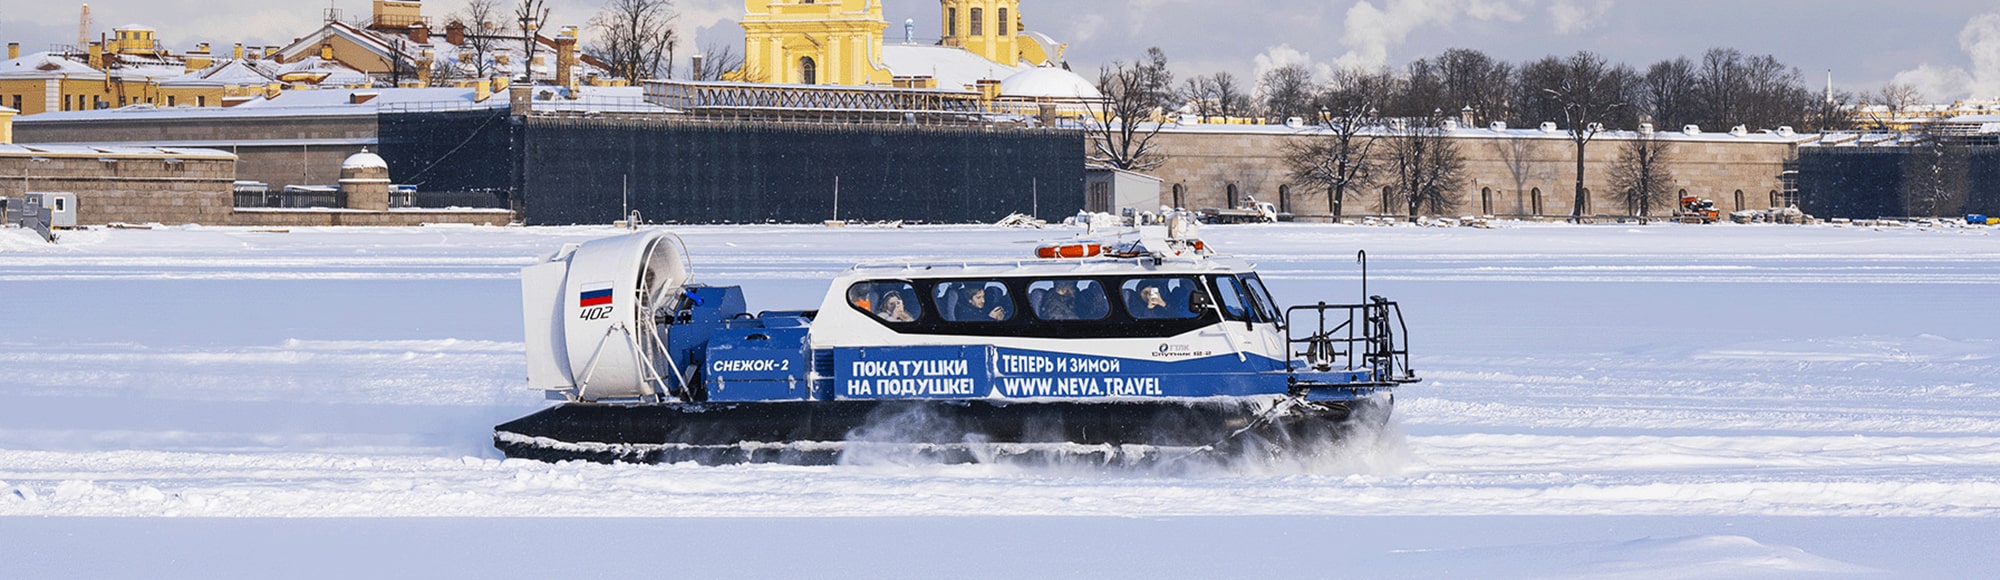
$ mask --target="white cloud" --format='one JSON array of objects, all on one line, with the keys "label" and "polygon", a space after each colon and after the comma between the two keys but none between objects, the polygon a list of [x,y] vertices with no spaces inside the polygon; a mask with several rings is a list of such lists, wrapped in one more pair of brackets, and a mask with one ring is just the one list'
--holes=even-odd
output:
[{"label": "white cloud", "polygon": [[1249,80],[1259,83],[1267,72],[1290,65],[1303,65],[1308,67],[1318,79],[1323,80],[1330,77],[1332,70],[1330,66],[1324,63],[1313,63],[1310,54],[1296,49],[1287,44],[1282,44],[1267,48],[1265,52],[1254,57],[1254,76]]},{"label": "white cloud", "polygon": [[1604,16],[1613,7],[1613,0],[1554,0],[1548,7],[1551,23],[1555,31],[1561,34],[1572,34],[1593,27],[1601,22]]},{"label": "white cloud", "polygon": [[1523,15],[1515,3],[1504,0],[1475,0],[1468,2],[1453,0],[1386,0],[1386,8],[1378,8],[1371,0],[1362,0],[1347,10],[1341,42],[1349,50],[1336,60],[1336,65],[1343,68],[1377,68],[1387,64],[1390,49],[1402,43],[1413,31],[1426,26],[1450,24],[1462,15],[1481,21],[1520,21]]},{"label": "white cloud", "polygon": [[1072,19],[1068,33],[1071,42],[1086,42],[1096,39],[1106,21],[1106,17],[1100,14],[1088,14]]},{"label": "white cloud", "polygon": [[1941,102],[1971,97],[1987,98],[2000,97],[2000,12],[1981,15],[1971,19],[1961,31],[1959,37],[1960,46],[1972,62],[1972,69],[1926,63],[1916,68],[1898,73],[1892,81],[1914,86],[1925,100]]}]

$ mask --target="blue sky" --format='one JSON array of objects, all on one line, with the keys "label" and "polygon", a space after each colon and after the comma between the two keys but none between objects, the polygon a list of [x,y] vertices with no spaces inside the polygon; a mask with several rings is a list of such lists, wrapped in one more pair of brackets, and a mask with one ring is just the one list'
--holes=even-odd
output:
[{"label": "blue sky", "polygon": [[[1869,90],[1900,77],[1936,100],[2000,97],[2000,1],[1930,0],[1892,5],[1864,0],[1677,0],[1669,3],[1622,0],[1265,0],[1253,3],[1192,0],[1022,0],[1027,26],[1068,43],[1072,67],[1085,72],[1113,59],[1132,59],[1151,45],[1164,48],[1182,75],[1227,70],[1246,76],[1278,63],[1396,65],[1452,47],[1476,48],[1512,62],[1588,49],[1637,66],[1678,55],[1697,56],[1709,47],[1726,46],[1757,54],[1771,54],[1803,70],[1816,87],[1830,68],[1839,88]],[[200,42],[283,43],[316,27],[329,4],[354,17],[370,10],[366,1],[178,0],[102,0],[92,4],[97,32],[131,22],[160,28],[163,38],[178,49]],[[0,4],[0,37],[33,51],[74,40],[78,3],[8,0]],[[734,19],[744,11],[740,0],[679,0],[683,31],[701,43],[741,43]],[[931,0],[883,0],[892,42],[900,39],[903,19],[915,19],[918,38],[936,38],[938,4]],[[556,22],[582,25],[602,4],[601,0],[550,0]],[[425,13],[436,16],[458,9],[463,0],[432,0]]]}]

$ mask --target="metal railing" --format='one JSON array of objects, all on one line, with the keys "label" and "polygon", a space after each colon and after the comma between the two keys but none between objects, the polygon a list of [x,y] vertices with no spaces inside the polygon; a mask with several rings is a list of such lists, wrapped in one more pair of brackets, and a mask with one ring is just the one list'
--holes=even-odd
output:
[{"label": "metal railing", "polygon": [[1294,306],[1286,310],[1286,338],[1291,354],[1287,362],[1287,372],[1349,373],[1367,372],[1367,380],[1356,383],[1384,385],[1419,382],[1410,366],[1406,327],[1398,304],[1379,296],[1370,296],[1367,304],[1337,305],[1325,304]]}]

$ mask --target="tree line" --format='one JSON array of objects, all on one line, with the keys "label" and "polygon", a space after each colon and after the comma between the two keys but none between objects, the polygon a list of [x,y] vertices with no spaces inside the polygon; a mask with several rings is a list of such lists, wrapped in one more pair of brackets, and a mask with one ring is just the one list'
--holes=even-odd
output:
[{"label": "tree line", "polygon": [[[1263,73],[1253,91],[1229,71],[1197,76],[1176,84],[1165,54],[1156,47],[1139,60],[1113,62],[1101,67],[1097,85],[1106,98],[1089,130],[1096,144],[1092,160],[1128,170],[1150,171],[1166,161],[1151,140],[1162,124],[1122,123],[1118,120],[1165,120],[1166,115],[1183,114],[1201,117],[1255,117],[1278,123],[1295,120],[1320,127],[1314,138],[1294,140],[1284,153],[1295,184],[1325,186],[1332,215],[1365,184],[1389,184],[1394,205],[1414,215],[1456,211],[1463,163],[1445,128],[1469,120],[1476,128],[1499,122],[1517,128],[1556,122],[1572,143],[1576,160],[1572,217],[1581,218],[1587,204],[1584,153],[1599,134],[1613,129],[1634,130],[1645,122],[1666,131],[1692,124],[1723,131],[1740,125],[1751,131],[1789,127],[1810,132],[1850,127],[1855,96],[1846,92],[1820,93],[1807,87],[1802,72],[1768,55],[1747,55],[1735,49],[1713,48],[1696,60],[1678,56],[1640,68],[1610,61],[1589,50],[1514,64],[1473,49],[1457,48],[1392,69],[1341,69],[1319,78],[1308,63],[1292,63]],[[1643,134],[1625,143],[1611,177],[1628,209],[1641,216],[1672,204],[1664,185],[1672,183],[1670,144]]]},{"label": "tree line", "polygon": [[[704,46],[683,71],[676,70],[676,56],[687,48],[675,27],[679,17],[674,0],[607,0],[586,24],[592,38],[580,47],[583,54],[602,64],[610,76],[636,83],[649,79],[672,79],[682,71],[692,80],[720,80],[725,73],[745,68],[742,56],[727,44]],[[469,0],[461,9],[446,18],[465,27],[467,34],[461,50],[471,52],[465,63],[435,62],[432,73],[434,79],[487,78],[495,72],[493,55],[506,45],[517,45],[529,63],[541,48],[535,39],[549,28],[547,0],[515,0],[511,5],[499,0]],[[533,81],[533,70],[523,65],[519,80]]]}]

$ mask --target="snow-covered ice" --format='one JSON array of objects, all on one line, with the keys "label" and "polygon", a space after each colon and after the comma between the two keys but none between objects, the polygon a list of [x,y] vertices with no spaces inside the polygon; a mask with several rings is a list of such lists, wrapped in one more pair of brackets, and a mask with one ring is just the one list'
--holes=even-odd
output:
[{"label": "snow-covered ice", "polygon": [[[2000,240],[1992,229],[1757,226],[1581,226],[1514,224],[1494,230],[1281,224],[1206,228],[1213,245],[1255,261],[1281,302],[1350,301],[1360,294],[1354,249],[1369,251],[1371,291],[1403,302],[1422,383],[1401,390],[1391,429],[1317,464],[1164,473],[1002,465],[832,467],[548,464],[502,459],[491,447],[491,426],[547,404],[523,385],[517,268],[565,243],[615,234],[610,228],[306,228],[283,232],[197,227],[69,232],[51,246],[20,230],[0,230],[0,577],[419,576],[541,577],[567,575],[891,577],[1240,577],[1266,573],[1379,577],[1974,577],[2000,570],[2000,433]],[[1025,258],[1036,240],[1074,231],[942,226],[897,229],[745,226],[676,228],[691,248],[698,282],[745,285],[754,309],[815,308],[831,276],[855,261],[901,257]]]}]

